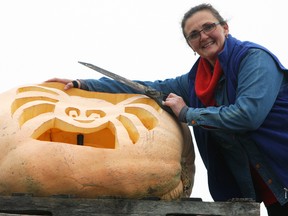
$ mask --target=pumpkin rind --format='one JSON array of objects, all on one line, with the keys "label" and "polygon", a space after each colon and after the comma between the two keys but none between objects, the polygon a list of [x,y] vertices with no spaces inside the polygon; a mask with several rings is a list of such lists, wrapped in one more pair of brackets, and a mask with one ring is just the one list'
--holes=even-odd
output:
[{"label": "pumpkin rind", "polygon": [[167,200],[190,196],[194,180],[194,152],[191,134],[189,129],[185,124],[180,124],[170,115],[164,111],[151,99],[143,95],[101,93],[84,91],[79,89],[71,89],[63,92],[63,85],[58,83],[45,83],[40,85],[22,86],[0,94],[1,105],[0,124],[0,195],[10,195],[14,193],[31,193],[35,196],[48,196],[60,194],[67,194],[89,198],[108,196],[129,198],[158,197]]}]

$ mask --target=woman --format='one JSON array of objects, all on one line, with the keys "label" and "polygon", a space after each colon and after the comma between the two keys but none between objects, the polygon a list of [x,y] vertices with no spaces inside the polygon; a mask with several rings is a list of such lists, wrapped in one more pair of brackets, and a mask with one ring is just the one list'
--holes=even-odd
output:
[{"label": "woman", "polygon": [[[228,24],[210,4],[202,4],[190,9],[184,16],[182,22],[182,30],[188,44],[194,52],[201,55],[190,71],[190,72],[174,79],[168,79],[161,81],[147,82],[139,82],[170,94],[163,103],[171,108],[179,120],[192,126],[200,154],[207,169],[210,193],[215,201],[226,201],[236,198],[246,198],[264,203],[270,216],[288,215],[288,129],[288,90],[287,71],[273,54],[265,48],[252,42],[241,42],[230,35]],[[128,87],[115,81],[105,78],[97,80],[73,80],[55,78],[47,81],[56,81],[66,84],[65,89],[76,87],[91,91],[118,92],[137,93]]]}]

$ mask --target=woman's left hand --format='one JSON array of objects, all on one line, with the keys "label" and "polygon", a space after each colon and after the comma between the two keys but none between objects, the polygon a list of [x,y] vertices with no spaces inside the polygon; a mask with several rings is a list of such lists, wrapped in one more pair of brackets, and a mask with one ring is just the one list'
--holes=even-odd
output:
[{"label": "woman's left hand", "polygon": [[169,106],[172,110],[178,119],[179,115],[179,114],[183,107],[187,106],[182,97],[179,96],[173,93],[170,93],[166,99],[167,100],[163,101],[163,105]]}]

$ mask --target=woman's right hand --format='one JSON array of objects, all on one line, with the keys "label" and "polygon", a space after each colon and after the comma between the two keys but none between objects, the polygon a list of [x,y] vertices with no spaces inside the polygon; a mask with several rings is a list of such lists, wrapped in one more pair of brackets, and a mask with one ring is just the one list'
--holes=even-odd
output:
[{"label": "woman's right hand", "polygon": [[70,79],[56,78],[51,78],[53,79],[49,79],[44,82],[57,82],[65,84],[64,90],[67,90],[74,87],[73,83],[71,82],[74,81]]}]

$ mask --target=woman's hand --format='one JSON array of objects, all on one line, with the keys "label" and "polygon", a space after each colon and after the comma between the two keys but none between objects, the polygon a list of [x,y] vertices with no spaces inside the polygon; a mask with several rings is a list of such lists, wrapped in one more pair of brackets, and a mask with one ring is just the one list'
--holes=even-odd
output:
[{"label": "woman's hand", "polygon": [[71,82],[74,80],[59,78],[51,78],[53,79],[49,79],[44,82],[57,82],[65,84],[64,90],[67,90],[74,87],[73,83]]},{"label": "woman's hand", "polygon": [[182,97],[179,96],[173,93],[170,93],[166,99],[167,100],[163,101],[163,105],[169,106],[172,110],[176,116],[178,118],[179,118],[180,110],[181,112],[182,108],[187,106]]}]

